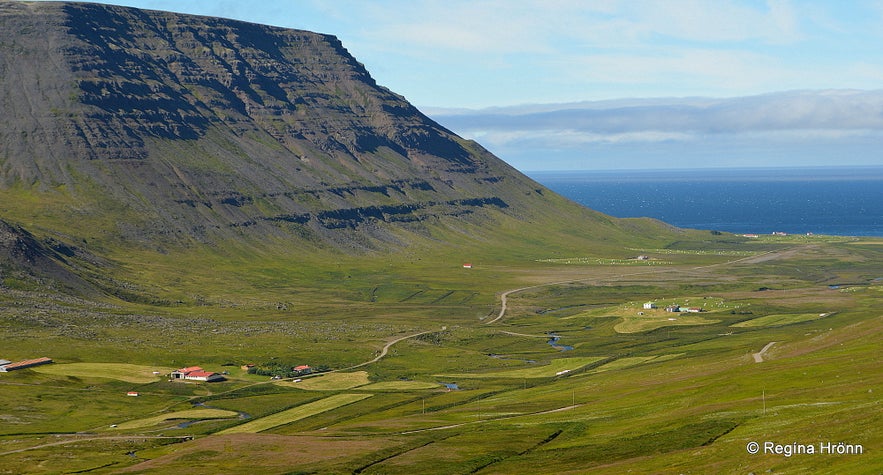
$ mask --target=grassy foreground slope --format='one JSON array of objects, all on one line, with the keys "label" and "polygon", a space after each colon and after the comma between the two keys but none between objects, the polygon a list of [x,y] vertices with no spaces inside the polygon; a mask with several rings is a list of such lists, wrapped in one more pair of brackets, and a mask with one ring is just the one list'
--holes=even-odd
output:
[{"label": "grassy foreground slope", "polygon": [[[5,289],[2,302],[4,357],[52,356],[58,362],[53,371],[24,370],[0,375],[0,468],[13,473],[88,471],[95,473],[221,473],[247,470],[252,473],[765,473],[861,473],[883,465],[880,400],[883,375],[878,369],[883,318],[880,309],[883,245],[870,239],[799,237],[749,241],[706,233],[682,234],[682,240],[572,253],[512,242],[511,250],[473,247],[478,254],[449,256],[442,250],[319,263],[244,259],[211,272],[156,259],[132,270],[163,304],[86,301],[24,289]],[[128,382],[119,374],[91,377],[84,369],[120,362],[166,368],[197,364],[213,371],[228,371],[225,383]],[[247,374],[240,366],[247,363],[268,367],[276,362],[336,371],[305,376],[310,385]],[[695,314],[654,315],[642,308],[646,301],[703,307],[701,324],[682,324]],[[488,325],[499,312],[499,293],[512,289],[504,317]],[[622,322],[643,317],[660,320],[622,332]],[[649,263],[621,263],[628,253],[649,255]],[[408,334],[377,361],[354,368],[377,357],[386,343]],[[222,265],[225,261],[203,250],[203,266]],[[223,410],[240,417],[217,418],[193,409]],[[162,268],[180,269],[177,288]],[[78,363],[70,374],[60,374],[65,363]],[[324,378],[356,384],[314,384]],[[758,454],[749,453],[752,441],[761,445]]]}]

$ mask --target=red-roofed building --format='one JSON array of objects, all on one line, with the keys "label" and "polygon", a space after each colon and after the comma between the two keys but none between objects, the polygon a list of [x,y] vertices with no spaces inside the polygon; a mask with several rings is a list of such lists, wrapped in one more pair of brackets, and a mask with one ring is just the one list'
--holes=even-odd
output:
[{"label": "red-roofed building", "polygon": [[185,379],[190,380],[211,382],[216,381],[221,381],[225,379],[221,374],[213,372],[203,371],[194,371],[189,373],[185,377]]},{"label": "red-roofed building", "polygon": [[200,381],[211,382],[224,380],[225,378],[220,373],[209,372],[198,366],[194,366],[190,367],[182,368],[171,373],[171,379],[178,379]]}]

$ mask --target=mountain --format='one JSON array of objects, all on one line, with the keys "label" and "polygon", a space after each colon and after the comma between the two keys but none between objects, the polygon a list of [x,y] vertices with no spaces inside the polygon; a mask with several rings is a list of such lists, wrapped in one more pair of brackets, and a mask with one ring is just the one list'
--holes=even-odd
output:
[{"label": "mountain", "polygon": [[[43,253],[65,268],[92,269],[91,276],[103,276],[95,256],[125,261],[134,249],[164,254],[207,244],[214,249],[295,249],[303,255],[317,251],[355,255],[476,242],[491,248],[509,248],[523,244],[545,248],[556,242],[585,247],[666,235],[672,230],[660,224],[615,219],[567,201],[506,164],[473,141],[462,139],[423,114],[400,96],[377,84],[334,36],[223,19],[85,3],[0,1],[0,166],[0,218],[35,237],[50,250],[55,242],[80,252],[65,263],[57,253]],[[53,270],[37,272],[28,266],[20,269],[30,275],[58,274]]]}]

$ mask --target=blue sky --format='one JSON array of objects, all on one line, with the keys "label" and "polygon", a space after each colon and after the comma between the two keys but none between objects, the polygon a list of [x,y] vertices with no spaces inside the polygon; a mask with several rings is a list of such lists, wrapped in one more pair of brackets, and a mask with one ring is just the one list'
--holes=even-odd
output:
[{"label": "blue sky", "polygon": [[674,168],[756,166],[883,165],[883,1],[577,0],[396,1],[224,0],[123,0],[106,3],[224,17],[335,34],[379,83],[402,95],[444,125],[466,137],[474,138],[519,169]]}]

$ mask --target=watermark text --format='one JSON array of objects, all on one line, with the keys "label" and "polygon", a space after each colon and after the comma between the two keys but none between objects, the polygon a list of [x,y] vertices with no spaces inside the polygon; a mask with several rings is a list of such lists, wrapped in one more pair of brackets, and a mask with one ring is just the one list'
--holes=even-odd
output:
[{"label": "watermark text", "polygon": [[759,442],[751,441],[746,446],[746,451],[750,454],[760,454],[781,455],[785,457],[791,457],[797,455],[859,455],[864,453],[865,449],[861,444],[856,444],[840,442],[835,443],[831,442],[822,442],[807,444],[795,442],[788,444],[782,444],[770,441]]}]

